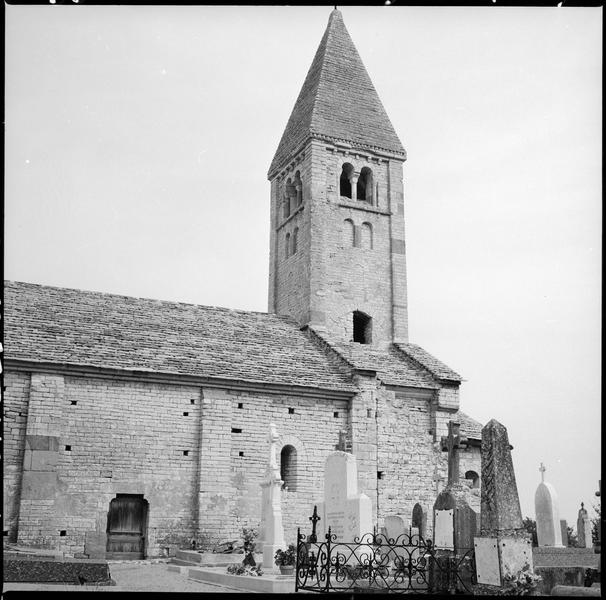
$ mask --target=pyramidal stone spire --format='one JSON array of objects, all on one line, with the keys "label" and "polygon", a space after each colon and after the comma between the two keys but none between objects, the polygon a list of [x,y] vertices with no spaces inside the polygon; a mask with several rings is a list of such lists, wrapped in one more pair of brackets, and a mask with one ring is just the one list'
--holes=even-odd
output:
[{"label": "pyramidal stone spire", "polygon": [[295,154],[308,139],[313,138],[348,143],[352,146],[391,153],[405,160],[406,154],[347,30],[340,11],[335,9],[331,13],[327,27],[296,102],[269,169],[269,177]]}]

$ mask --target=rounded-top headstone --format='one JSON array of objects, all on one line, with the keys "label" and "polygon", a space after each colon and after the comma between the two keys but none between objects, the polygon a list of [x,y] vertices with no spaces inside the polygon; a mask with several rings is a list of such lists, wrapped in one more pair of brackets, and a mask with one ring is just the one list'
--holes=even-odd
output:
[{"label": "rounded-top headstone", "polygon": [[538,485],[535,495],[535,510],[538,545],[543,546],[562,547],[562,537],[559,513],[559,505],[556,491],[552,484],[546,482],[542,482]]}]

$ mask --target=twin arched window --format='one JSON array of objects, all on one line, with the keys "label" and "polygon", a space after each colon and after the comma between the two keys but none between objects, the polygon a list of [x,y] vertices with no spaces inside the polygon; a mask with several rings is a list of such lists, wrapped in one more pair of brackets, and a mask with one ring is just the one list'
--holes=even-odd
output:
[{"label": "twin arched window", "polygon": [[285,258],[288,258],[294,254],[296,254],[298,249],[298,231],[299,231],[298,227],[294,229],[293,233],[286,233],[285,238]]},{"label": "twin arched window", "polygon": [[284,189],[283,206],[283,218],[286,219],[301,205],[303,200],[302,193],[302,182],[300,174],[300,170],[296,172],[292,178],[289,177],[286,181]]},{"label": "twin arched window", "polygon": [[359,227],[355,225],[352,219],[346,219],[343,225],[342,236],[342,240],[344,248],[351,247],[355,247],[365,249],[373,249],[373,229],[371,224],[367,222],[362,223]]},{"label": "twin arched window", "polygon": [[368,167],[363,167],[359,173],[356,173],[351,163],[344,163],[342,167],[339,183],[339,195],[345,197],[374,204],[374,183],[372,170]]}]

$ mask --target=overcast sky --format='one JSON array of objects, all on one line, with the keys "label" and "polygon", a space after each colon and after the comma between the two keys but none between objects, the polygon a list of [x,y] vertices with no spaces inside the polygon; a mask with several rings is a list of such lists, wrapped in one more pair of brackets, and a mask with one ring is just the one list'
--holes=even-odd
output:
[{"label": "overcast sky", "polygon": [[[409,156],[404,168],[410,338],[463,375],[462,409],[483,423],[495,417],[508,428],[524,516],[533,516],[541,460],[560,497],[560,516],[575,526],[579,504],[593,505],[600,475],[601,189],[601,8],[389,8],[343,7],[345,23]],[[7,6],[6,11],[6,114],[5,273],[6,279],[259,311],[267,310],[270,187],[266,173],[327,23],[330,7]]]}]

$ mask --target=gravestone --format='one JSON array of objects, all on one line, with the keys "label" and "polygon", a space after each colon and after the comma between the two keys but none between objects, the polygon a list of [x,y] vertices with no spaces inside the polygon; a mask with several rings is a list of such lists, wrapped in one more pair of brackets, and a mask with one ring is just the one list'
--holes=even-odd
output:
[{"label": "gravestone", "polygon": [[365,534],[373,532],[372,505],[370,498],[366,495],[358,492],[358,479],[356,458],[352,454],[341,451],[334,451],[328,455],[325,463],[324,484],[324,500],[318,504],[318,511],[321,515],[320,526],[326,534],[329,526],[337,541],[351,542]]},{"label": "gravestone", "polygon": [[577,526],[577,531],[578,547],[583,548],[593,548],[592,537],[592,524],[587,511],[584,507],[584,503],[581,503],[581,508],[578,513]]},{"label": "gravestone", "polygon": [[387,538],[391,538],[395,541],[404,534],[409,536],[410,530],[410,525],[408,521],[399,515],[391,515],[386,517],[385,516],[384,525],[385,533]]},{"label": "gravestone", "polygon": [[482,546],[494,548],[495,544],[499,567],[497,575],[491,566],[491,573],[481,573],[482,563],[478,562],[478,581],[490,579],[492,585],[502,586],[502,576],[509,574],[516,574],[527,566],[532,573],[532,552],[530,539],[523,527],[519,499],[511,455],[512,447],[509,442],[506,428],[493,418],[482,430],[481,457],[481,515],[480,535],[476,539]]},{"label": "gravestone", "polygon": [[418,502],[413,508],[412,515],[412,527],[417,529],[420,537],[424,539],[427,533],[427,513]]},{"label": "gravestone", "polygon": [[544,475],[546,470],[542,462],[539,469],[540,471],[542,480],[535,493],[535,511],[537,534],[538,545],[543,546],[562,547],[562,536],[559,515],[559,507],[557,494],[554,487],[549,483],[544,481]]},{"label": "gravestone", "polygon": [[392,539],[394,543],[393,554],[397,558],[394,562],[394,566],[396,570],[404,570],[407,565],[417,563],[421,557],[421,553],[418,542],[418,529],[410,526],[409,522],[404,518],[398,515],[385,516],[384,529],[386,540]]},{"label": "gravestone", "polygon": [[277,461],[277,445],[279,438],[275,424],[271,423],[268,439],[269,445],[269,458],[263,482],[260,484],[262,489],[261,518],[259,549],[263,555],[263,571],[279,572],[279,568],[275,565],[274,556],[277,549],[285,549],[284,533],[282,521],[281,502],[281,490],[283,482],[280,476],[280,472]]},{"label": "gravestone", "polygon": [[568,530],[567,521],[561,518],[560,523],[560,528],[561,532],[562,544],[564,547],[568,547]]},{"label": "gravestone", "polygon": [[448,452],[448,482],[446,488],[438,494],[434,507],[434,546],[439,549],[453,550],[457,553],[463,553],[473,548],[473,541],[477,528],[477,515],[467,502],[468,489],[459,479],[459,451],[467,446],[467,438],[461,435],[459,430],[460,424],[453,421],[449,421],[448,427],[449,435],[442,438],[442,450]]},{"label": "gravestone", "polygon": [[[448,436],[441,438],[442,450],[448,452],[448,479],[446,487],[438,494],[433,507],[433,542],[436,549],[436,565],[432,565],[430,576],[434,585],[439,589],[446,589],[452,585],[447,580],[451,561],[456,558],[458,562],[458,577],[454,585],[457,591],[470,591],[472,581],[472,568],[471,553],[477,526],[477,516],[466,500],[470,489],[459,479],[459,451],[467,446],[468,440],[460,432],[460,424],[454,421],[448,421]],[[468,551],[467,557],[463,558]]]}]

